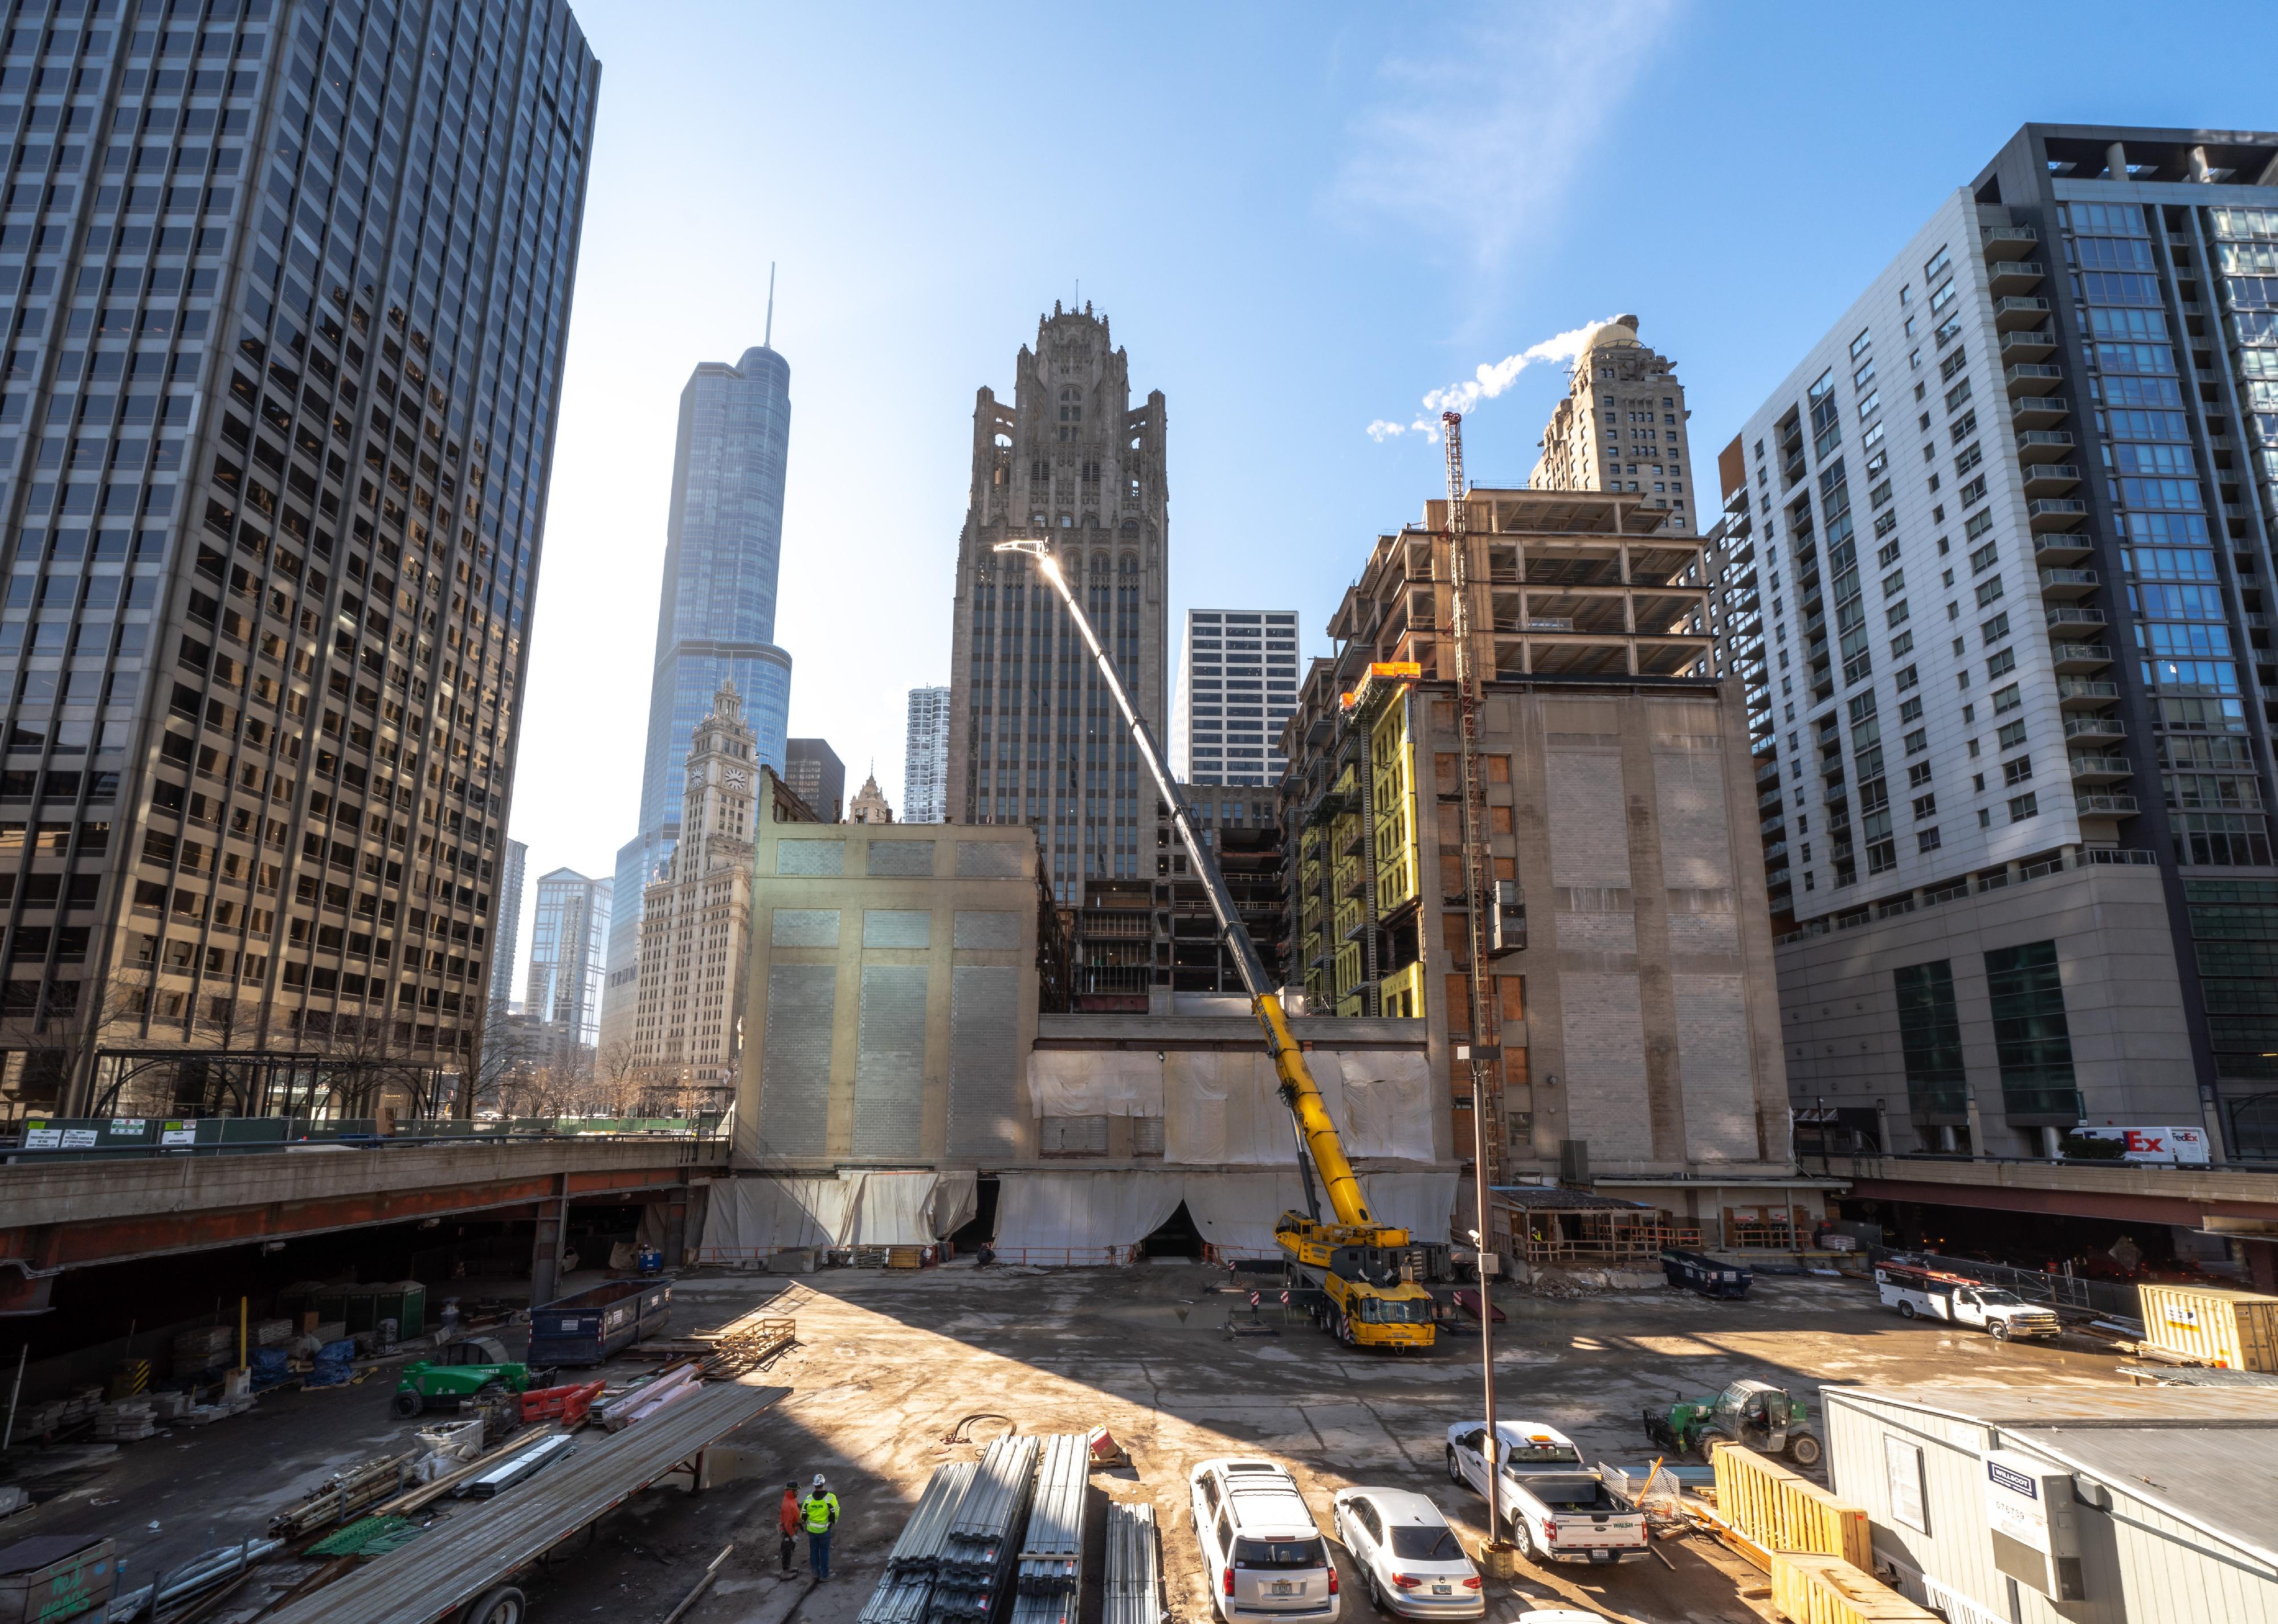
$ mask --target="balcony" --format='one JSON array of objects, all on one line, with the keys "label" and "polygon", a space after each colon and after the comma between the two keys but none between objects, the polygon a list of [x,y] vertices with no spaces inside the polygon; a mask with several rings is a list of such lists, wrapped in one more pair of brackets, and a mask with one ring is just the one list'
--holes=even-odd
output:
[{"label": "balcony", "polygon": [[2013,426],[2021,431],[2049,429],[2070,414],[2069,401],[2062,395],[2025,395],[2013,400],[2011,414]]},{"label": "balcony", "polygon": [[2125,723],[2114,716],[2091,715],[2068,718],[2065,724],[2064,735],[2068,742],[2096,743],[2117,739],[2126,737]]},{"label": "balcony", "polygon": [[2060,387],[2064,378],[2062,368],[2054,365],[2036,364],[2019,364],[2007,366],[2004,375],[2006,389],[2011,396],[2045,395]]},{"label": "balcony", "polygon": [[2072,454],[2075,448],[2075,437],[2068,433],[2044,429],[2020,433],[2016,438],[2016,450],[2021,463],[2029,465],[2039,463],[2060,461]]},{"label": "balcony", "polygon": [[2026,463],[2022,469],[2025,494],[2030,498],[2059,495],[2078,485],[2082,477],[2080,468],[2071,463],[2042,462]]},{"label": "balcony", "polygon": [[1997,263],[2014,260],[2034,250],[2040,241],[2034,226],[2012,224],[1980,224],[1981,249],[1987,261]]},{"label": "balcony", "polygon": [[2138,804],[2136,796],[2121,793],[2084,793],[2076,796],[2075,803],[2077,815],[2083,819],[2133,817],[2138,814]]},{"label": "balcony", "polygon": [[2059,679],[2058,689],[2060,708],[2067,710],[2089,709],[2117,702],[2119,695],[2118,686],[2111,681],[2071,678]]},{"label": "balcony", "polygon": [[2104,668],[2112,663],[2109,647],[2101,644],[2067,642],[2053,645],[2052,648],[2052,664],[2060,674],[2083,674]]},{"label": "balcony", "polygon": [[2076,498],[2052,497],[2037,499],[2028,502],[2029,524],[2034,532],[2068,531],[2084,521],[2088,511],[2085,502]]},{"label": "balcony", "polygon": [[2121,756],[2077,755],[2068,757],[2070,776],[2075,784],[2101,784],[2121,781],[2132,777],[2132,767],[2128,759]]},{"label": "balcony", "polygon": [[2106,624],[2106,617],[2101,609],[2080,603],[2061,603],[2050,606],[2045,612],[2045,624],[2052,635],[2085,629],[2100,630]]},{"label": "balcony", "polygon": [[2023,363],[2038,361],[2054,352],[2058,346],[2054,333],[2045,329],[2007,331],[2000,335],[1999,355],[2005,362]]},{"label": "balcony", "polygon": [[2097,591],[2100,585],[2100,578],[2095,570],[2074,568],[2043,568],[2039,571],[2041,591],[2045,599],[2075,599],[2086,596]]},{"label": "balcony", "polygon": [[1997,330],[2006,333],[2037,326],[2047,318],[2052,308],[2048,300],[2039,297],[2001,296],[1994,300],[1995,324]]},{"label": "balcony", "polygon": [[2045,565],[2063,565],[2075,563],[2091,554],[2093,547],[2090,537],[2079,532],[2064,532],[2055,535],[2035,538],[2035,556],[2037,563]]},{"label": "balcony", "polygon": [[2038,261],[1999,261],[1989,265],[1988,277],[1991,292],[2001,297],[2026,293],[2041,283],[2045,270]]}]

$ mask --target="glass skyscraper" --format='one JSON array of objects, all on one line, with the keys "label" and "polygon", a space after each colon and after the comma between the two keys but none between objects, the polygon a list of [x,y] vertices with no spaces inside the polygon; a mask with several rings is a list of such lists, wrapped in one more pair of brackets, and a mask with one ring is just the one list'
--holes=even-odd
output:
[{"label": "glass skyscraper", "polygon": [[[214,0],[200,8],[140,0],[7,4],[0,38],[0,136],[8,166],[0,226],[0,296],[9,321],[0,408],[0,657],[9,665],[0,796],[0,1045],[13,1099],[71,1109],[278,1109],[260,1055],[352,1053],[376,1063],[337,1070],[361,1115],[381,1078],[462,1068],[480,1031],[525,654],[600,67],[559,1]],[[151,1056],[228,1050],[190,1067]]]},{"label": "glass skyscraper", "polygon": [[604,1046],[624,1034],[636,993],[642,892],[669,863],[677,835],[686,743],[723,681],[734,684],[756,738],[756,758],[780,773],[784,766],[791,661],[773,641],[790,413],[788,362],[765,344],[747,349],[735,364],[709,362],[697,365],[681,401],[638,832],[618,853],[603,1022]]}]

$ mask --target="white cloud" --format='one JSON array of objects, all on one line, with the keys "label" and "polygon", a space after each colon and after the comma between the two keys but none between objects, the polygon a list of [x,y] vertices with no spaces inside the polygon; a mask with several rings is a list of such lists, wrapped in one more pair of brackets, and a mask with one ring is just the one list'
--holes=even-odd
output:
[{"label": "white cloud", "polygon": [[1522,234],[1540,234],[1548,211],[1588,163],[1605,157],[1604,126],[1619,111],[1673,11],[1673,0],[1609,0],[1591,7],[1535,4],[1460,27],[1431,57],[1388,59],[1379,71],[1385,90],[1354,122],[1355,144],[1333,188],[1337,200],[1362,212],[1388,216],[1467,250],[1479,270],[1493,270]]},{"label": "white cloud", "polygon": [[1562,333],[1492,364],[1479,364],[1472,377],[1429,392],[1422,398],[1423,414],[1406,423],[1386,419],[1373,420],[1365,430],[1377,442],[1413,433],[1436,442],[1440,431],[1440,414],[1449,410],[1467,416],[1481,401],[1494,398],[1508,390],[1524,371],[1536,363],[1571,363],[1581,354],[1594,334],[1609,322],[1602,318]]}]

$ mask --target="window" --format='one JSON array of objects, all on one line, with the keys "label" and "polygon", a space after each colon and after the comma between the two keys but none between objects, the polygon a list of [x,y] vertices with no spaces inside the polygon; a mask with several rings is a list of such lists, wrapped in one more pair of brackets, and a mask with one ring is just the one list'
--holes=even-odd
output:
[{"label": "window", "polygon": [[1894,1520],[1922,1533],[1930,1533],[1927,1508],[1926,1473],[1923,1449],[1901,1437],[1886,1434],[1884,1438],[1888,1497]]},{"label": "window", "polygon": [[1917,729],[1908,732],[1903,736],[1902,742],[1906,753],[1909,755],[1922,752],[1927,748],[1926,729]]},{"label": "window", "polygon": [[1917,823],[1936,816],[1937,808],[1935,793],[1913,798],[1911,805],[1912,816]]},{"label": "window", "polygon": [[2025,742],[2027,735],[2027,725],[2022,720],[2003,725],[1999,731],[1997,748],[2005,750],[2014,747]]},{"label": "window", "polygon": [[1877,568],[1888,569],[1899,557],[1901,548],[1900,544],[1895,540],[1880,548],[1877,555]]},{"label": "window", "polygon": [[1906,700],[1901,703],[1900,715],[1902,724],[1918,721],[1923,715],[1923,704],[1919,695]]},{"label": "window", "polygon": [[1990,645],[2007,638],[2010,632],[2009,617],[2006,611],[1981,624],[1981,636],[1983,643]]},{"label": "window", "polygon": [[[1910,652],[1914,645],[1914,635],[1911,631],[1905,631],[1892,639],[1891,654],[1893,659],[1902,658]],[[1903,600],[1900,604],[1894,607],[1891,613],[1893,622],[1905,617],[1900,612],[1905,609],[1906,605]]]},{"label": "window", "polygon": [[1905,692],[1917,686],[1919,681],[1917,668],[1910,663],[1898,671],[1894,677],[1894,686],[1897,692]]},{"label": "window", "polygon": [[1850,356],[1855,363],[1871,346],[1871,330],[1862,330],[1853,341],[1850,347]]},{"label": "window", "polygon": [[2014,649],[2006,647],[1998,651],[1986,660],[1986,670],[1988,680],[1994,679],[2013,670],[2016,663]]},{"label": "window", "polygon": [[1933,776],[1933,769],[1929,762],[1911,764],[1908,769],[1908,788],[1913,789],[1921,788],[1930,784]]},{"label": "window", "polygon": [[1942,276],[1951,271],[1951,262],[1948,245],[1942,245],[1924,265],[1925,285],[1935,285]]},{"label": "window", "polygon": [[1960,1115],[1967,1110],[1967,1082],[1950,961],[1940,961],[1895,969],[1893,978],[1900,1020],[1902,1053],[1910,1108],[1916,1115]]},{"label": "window", "polygon": [[1997,1054],[1999,1061],[2006,1109],[2013,1115],[2068,1115],[2077,1108],[2075,1076],[2059,965],[2052,940],[1988,952],[1984,956]]},{"label": "window", "polygon": [[2030,780],[2033,776],[2032,758],[2029,755],[2003,762],[2002,766],[2004,787],[2012,787]]},{"label": "window", "polygon": [[[1999,716],[2020,707],[2022,701],[2018,684],[2012,683],[1995,692],[1992,697],[1993,714]],[[1969,719],[1966,713],[1965,720]]]},{"label": "window", "polygon": [[1881,582],[1882,594],[1886,599],[1894,595],[1905,588],[1903,571],[1900,570],[1886,577]]},{"label": "window", "polygon": [[1946,393],[1945,399],[1945,408],[1951,413],[1971,397],[1971,381],[1966,375],[1961,381]]},{"label": "window", "polygon": [[2004,596],[2004,586],[2001,577],[1995,576],[1977,586],[1976,595],[1978,607],[1984,608]]},{"label": "window", "polygon": [[2037,816],[2037,794],[2028,793],[2013,799],[2008,803],[2009,818],[2012,823],[2027,821]]}]

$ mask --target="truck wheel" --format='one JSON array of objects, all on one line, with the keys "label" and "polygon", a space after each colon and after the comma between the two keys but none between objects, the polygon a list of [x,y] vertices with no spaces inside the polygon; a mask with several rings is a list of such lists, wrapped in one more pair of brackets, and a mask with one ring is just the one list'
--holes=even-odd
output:
[{"label": "truck wheel", "polygon": [[1911,1320],[1916,1317],[1917,1312],[1912,1302],[1903,1301],[1898,1306],[1898,1311],[1902,1318]]},{"label": "truck wheel", "polygon": [[1465,1479],[1452,1445],[1445,1449],[1445,1457],[1448,1474],[1452,1482],[1462,1483]]},{"label": "truck wheel", "polygon": [[467,1607],[461,1616],[461,1624],[523,1624],[527,1615],[525,1599],[523,1591],[512,1585],[500,1585],[484,1593]]},{"label": "truck wheel", "polygon": [[2009,1325],[2006,1321],[1997,1321],[1988,1326],[1989,1334],[1996,1340],[2005,1342],[2010,1339],[2011,1332]]},{"label": "truck wheel", "polygon": [[394,1393],[392,1402],[393,1413],[399,1417],[407,1419],[418,1417],[424,1411],[424,1402],[421,1395],[416,1391],[405,1390]]},{"label": "truck wheel", "polygon": [[1786,1452],[1791,1459],[1798,1466],[1807,1468],[1816,1467],[1822,1459],[1823,1452],[1821,1442],[1815,1436],[1805,1434],[1794,1436],[1790,1440]]}]

